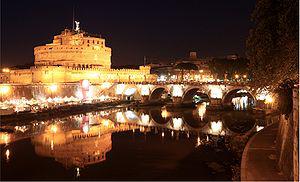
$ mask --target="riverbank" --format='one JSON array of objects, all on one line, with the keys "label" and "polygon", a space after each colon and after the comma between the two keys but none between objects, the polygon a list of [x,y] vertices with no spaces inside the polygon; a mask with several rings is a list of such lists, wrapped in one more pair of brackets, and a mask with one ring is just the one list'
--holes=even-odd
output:
[{"label": "riverbank", "polygon": [[128,106],[133,102],[131,101],[111,101],[109,102],[89,103],[85,103],[78,105],[68,105],[50,109],[39,112],[33,113],[32,112],[16,113],[8,115],[4,115],[0,116],[1,124],[1,125],[6,124],[13,124],[20,121],[25,122],[29,122],[35,120],[39,121],[58,118],[72,116],[70,115],[82,114],[93,111],[109,109],[113,107],[124,107]]},{"label": "riverbank", "polygon": [[241,180],[244,181],[283,181],[288,179],[281,173],[280,173],[277,167],[276,146],[276,136],[278,132],[278,128],[279,124],[277,122],[265,128],[253,136],[248,142],[245,148],[242,156],[241,171]]}]

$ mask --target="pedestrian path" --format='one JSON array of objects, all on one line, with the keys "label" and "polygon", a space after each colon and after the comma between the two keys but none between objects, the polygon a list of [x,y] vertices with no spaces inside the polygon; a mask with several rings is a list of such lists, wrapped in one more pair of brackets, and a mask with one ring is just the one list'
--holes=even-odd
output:
[{"label": "pedestrian path", "polygon": [[275,181],[281,180],[279,181],[288,180],[279,171],[277,167],[276,146],[275,142],[279,124],[278,123],[274,123],[253,136],[249,141],[246,146],[243,153],[241,167],[241,180],[244,181]]}]

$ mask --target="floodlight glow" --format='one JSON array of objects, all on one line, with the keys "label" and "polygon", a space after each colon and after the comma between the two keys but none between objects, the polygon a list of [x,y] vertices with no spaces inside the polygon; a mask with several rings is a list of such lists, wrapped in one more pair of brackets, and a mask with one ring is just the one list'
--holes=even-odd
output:
[{"label": "floodlight glow", "polygon": [[118,84],[116,88],[116,93],[117,95],[121,95],[123,92],[125,88],[125,84]]},{"label": "floodlight glow", "polygon": [[221,87],[216,85],[209,85],[209,88],[211,92],[210,93],[211,98],[219,98],[219,99],[223,97],[221,96],[223,96]]},{"label": "floodlight glow", "polygon": [[130,88],[126,89],[124,93],[126,96],[130,96],[134,94],[136,92],[136,88]]},{"label": "floodlight glow", "polygon": [[181,85],[174,85],[173,88],[173,92],[172,93],[173,97],[182,97],[183,95],[183,90]]},{"label": "floodlight glow", "polygon": [[141,95],[144,96],[148,96],[150,93],[149,86],[147,85],[142,85],[141,90]]}]

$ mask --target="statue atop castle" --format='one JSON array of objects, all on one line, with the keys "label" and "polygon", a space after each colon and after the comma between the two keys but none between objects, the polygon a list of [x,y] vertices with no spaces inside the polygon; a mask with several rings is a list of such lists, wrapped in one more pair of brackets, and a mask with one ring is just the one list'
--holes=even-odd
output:
[{"label": "statue atop castle", "polygon": [[75,21],[75,26],[76,24],[75,31],[78,32],[80,31],[80,27],[79,26],[80,22],[79,21]]}]

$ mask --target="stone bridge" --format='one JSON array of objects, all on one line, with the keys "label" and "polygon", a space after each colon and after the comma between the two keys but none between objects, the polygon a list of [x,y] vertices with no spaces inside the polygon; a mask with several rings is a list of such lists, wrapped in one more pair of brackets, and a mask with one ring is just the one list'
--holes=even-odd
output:
[{"label": "stone bridge", "polygon": [[165,83],[167,84],[159,83],[116,83],[107,90],[108,94],[116,96],[120,98],[134,100],[141,100],[144,102],[151,101],[149,102],[158,101],[163,98],[168,97],[173,100],[174,103],[189,103],[193,102],[193,98],[196,94],[204,101],[210,102],[212,104],[223,104],[227,105],[231,103],[232,98],[238,96],[247,96],[253,100],[255,104],[256,101],[255,90],[250,89],[250,87],[245,84],[234,84],[230,83],[226,84],[214,83]]}]

